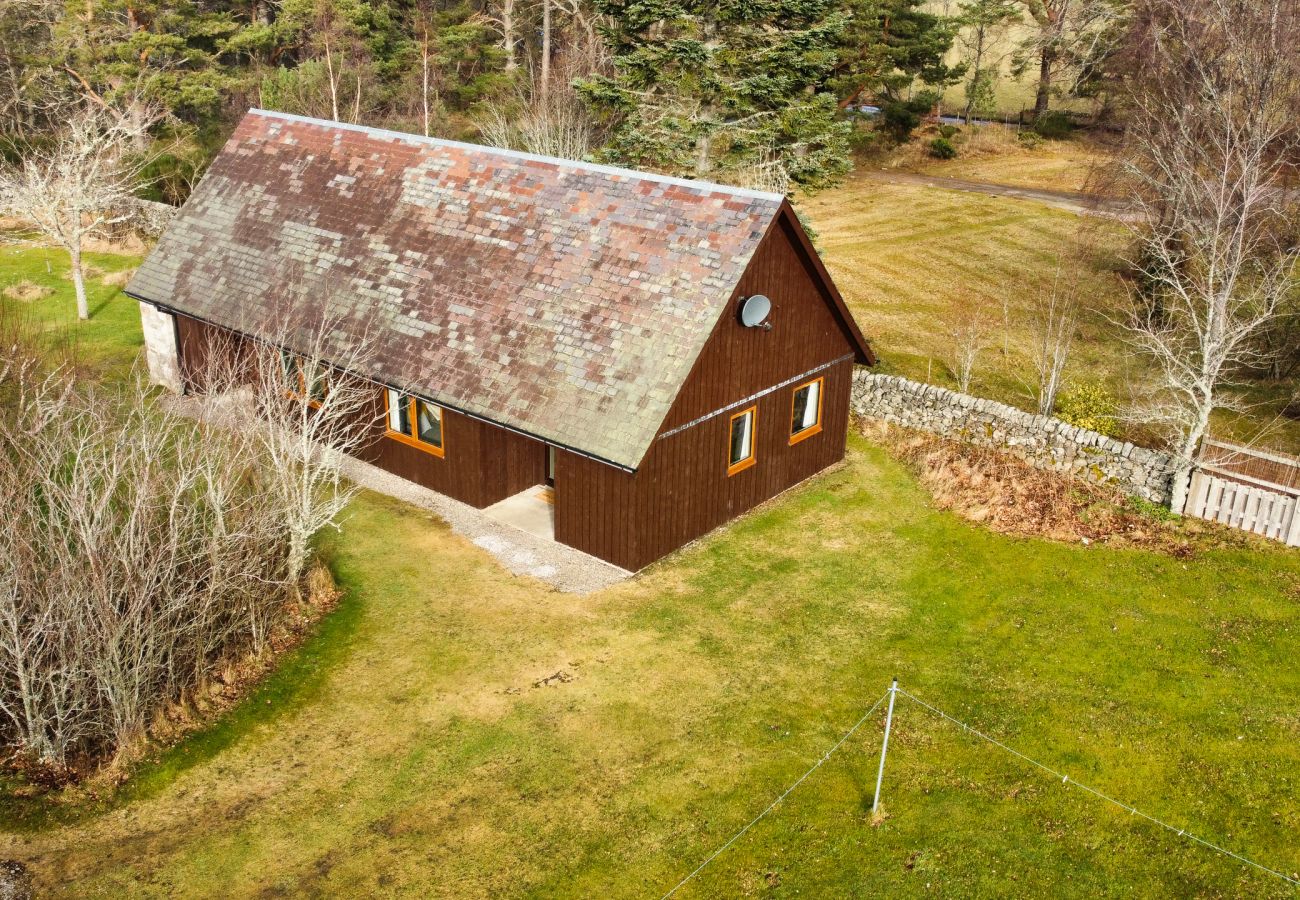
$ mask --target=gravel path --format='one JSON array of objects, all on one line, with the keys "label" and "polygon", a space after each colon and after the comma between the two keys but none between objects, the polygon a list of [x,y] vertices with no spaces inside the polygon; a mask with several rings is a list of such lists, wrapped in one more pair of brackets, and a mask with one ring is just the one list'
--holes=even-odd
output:
[{"label": "gravel path", "polygon": [[344,475],[363,487],[393,497],[437,514],[456,532],[490,553],[512,574],[534,577],[563,592],[585,594],[608,587],[630,577],[631,573],[561,543],[547,540],[490,519],[480,510],[423,487],[366,462],[348,456],[341,467]]}]

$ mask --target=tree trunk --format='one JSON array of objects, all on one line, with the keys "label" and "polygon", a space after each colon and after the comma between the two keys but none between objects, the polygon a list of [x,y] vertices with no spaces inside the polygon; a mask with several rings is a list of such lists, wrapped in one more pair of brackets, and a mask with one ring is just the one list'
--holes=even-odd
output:
[{"label": "tree trunk", "polygon": [[1201,408],[1197,410],[1197,416],[1196,421],[1185,436],[1179,450],[1179,456],[1190,461],[1193,457],[1203,437],[1208,429],[1210,410],[1208,403],[1202,402]]},{"label": "tree trunk", "polygon": [[429,99],[430,77],[430,55],[429,36],[426,28],[423,36],[421,60],[422,68],[421,93],[423,128],[423,133],[426,137],[430,136],[430,104]]},{"label": "tree trunk", "polygon": [[1039,78],[1034,109],[1034,115],[1035,121],[1048,111],[1053,77],[1053,68],[1056,52],[1051,46],[1045,46],[1041,53]]},{"label": "tree trunk", "polygon": [[514,26],[514,19],[513,15],[515,0],[504,0],[501,13],[501,26],[503,43],[506,54],[505,68],[507,72],[513,72],[517,67]]},{"label": "tree trunk", "polygon": [[338,86],[336,80],[330,43],[327,40],[325,44],[325,55],[327,66],[327,74],[330,92],[332,119],[339,122]]},{"label": "tree trunk", "polygon": [[90,316],[88,306],[81,255],[81,248],[79,242],[69,249],[71,268],[71,273],[76,299],[77,312],[79,320],[88,320]]},{"label": "tree trunk", "polygon": [[551,39],[552,22],[551,9],[551,0],[543,0],[542,6],[543,10],[542,41],[540,67],[540,94],[544,104],[548,97],[550,76]]},{"label": "tree trunk", "polygon": [[975,52],[972,67],[972,75],[968,85],[964,115],[964,121],[967,128],[971,127],[976,90],[980,88],[979,80],[984,52],[985,34],[985,26],[981,24],[977,26]]},{"label": "tree trunk", "polygon": [[711,169],[710,148],[710,137],[706,134],[698,138],[696,149],[696,156],[695,173],[697,177],[703,177],[709,173]]}]

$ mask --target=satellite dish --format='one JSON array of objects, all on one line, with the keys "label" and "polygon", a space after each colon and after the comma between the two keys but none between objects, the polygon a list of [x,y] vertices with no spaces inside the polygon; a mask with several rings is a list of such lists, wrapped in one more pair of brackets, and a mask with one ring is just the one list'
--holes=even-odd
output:
[{"label": "satellite dish", "polygon": [[771,303],[768,297],[759,294],[751,296],[743,301],[740,312],[741,323],[746,327],[757,327],[763,324],[770,314],[771,308]]}]

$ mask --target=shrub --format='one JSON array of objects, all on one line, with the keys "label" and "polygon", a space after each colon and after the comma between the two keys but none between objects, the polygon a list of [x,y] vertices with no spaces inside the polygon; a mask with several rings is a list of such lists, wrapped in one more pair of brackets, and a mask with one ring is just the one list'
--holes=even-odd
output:
[{"label": "shrub", "polygon": [[1069,115],[1060,111],[1048,111],[1035,119],[1032,126],[1033,132],[1048,140],[1061,140],[1069,137],[1074,129],[1074,124]]},{"label": "shrub", "polygon": [[[205,424],[194,423],[140,382],[109,387],[75,381],[70,365],[55,365],[44,346],[0,318],[0,519],[0,620],[0,743],[60,773],[70,760],[129,759],[161,713],[230,661],[262,653],[284,627],[302,592],[321,589],[308,567],[311,537],[329,524],[356,490],[339,476],[339,458],[370,436],[363,419],[374,406],[374,386],[341,371],[331,371],[324,398],[287,390],[279,341],[258,347],[210,342],[202,391],[189,402]],[[318,353],[296,362],[301,372],[321,372]]]},{"label": "shrub", "polygon": [[950,140],[944,137],[938,137],[929,142],[929,152],[931,156],[940,159],[951,159],[956,157],[957,153],[956,149]]},{"label": "shrub", "polygon": [[939,98],[935,91],[923,91],[909,100],[888,101],[883,104],[880,119],[882,129],[898,143],[902,143],[908,140],[912,133],[920,124],[923,118],[933,107]]},{"label": "shrub", "polygon": [[945,139],[951,139],[960,133],[961,130],[958,126],[949,124],[941,124],[938,130],[941,137]]},{"label": "shrub", "polygon": [[1022,130],[1017,135],[1017,139],[1021,145],[1028,149],[1036,149],[1042,145],[1044,138],[1039,133],[1029,130]]},{"label": "shrub", "polygon": [[1056,416],[1067,423],[1112,437],[1118,433],[1118,404],[1112,393],[1104,386],[1096,382],[1085,382],[1071,387],[1062,393],[1057,402]]}]

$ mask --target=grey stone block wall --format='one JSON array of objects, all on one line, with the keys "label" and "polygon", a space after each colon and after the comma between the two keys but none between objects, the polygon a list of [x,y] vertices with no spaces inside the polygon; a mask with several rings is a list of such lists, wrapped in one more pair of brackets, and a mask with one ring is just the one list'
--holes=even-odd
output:
[{"label": "grey stone block wall", "polygon": [[1099,483],[1113,484],[1141,498],[1167,507],[1172,503],[1178,465],[1174,455],[1145,448],[1071,425],[1058,419],[1036,415],[999,403],[894,376],[882,375],[860,369],[855,372],[851,406],[857,414],[989,448],[1007,450],[1040,467],[1068,473]]},{"label": "grey stone block wall", "polygon": [[140,308],[148,369],[152,382],[163,386],[177,394],[183,393],[179,364],[174,317],[142,301]]}]

